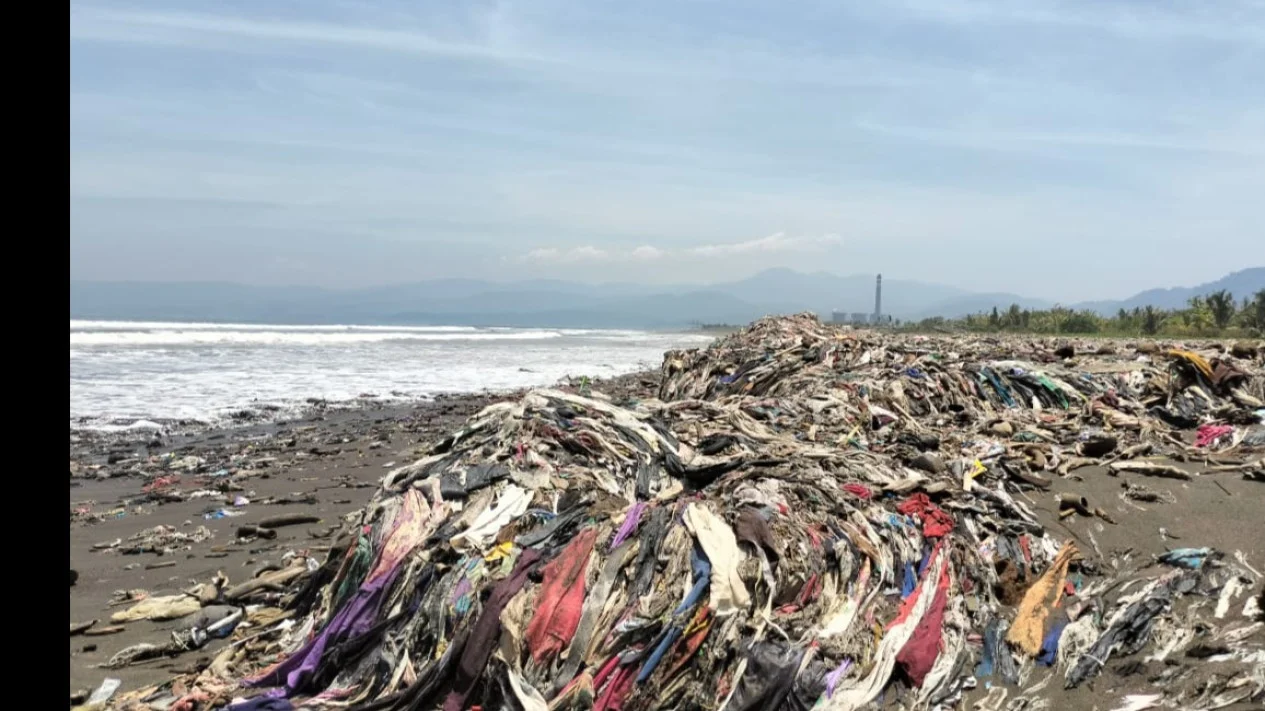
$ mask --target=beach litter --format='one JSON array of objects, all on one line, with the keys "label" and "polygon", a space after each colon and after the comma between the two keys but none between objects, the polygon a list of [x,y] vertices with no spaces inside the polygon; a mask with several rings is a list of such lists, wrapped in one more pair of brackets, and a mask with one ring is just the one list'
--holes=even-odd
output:
[{"label": "beach litter", "polygon": [[[305,550],[206,603],[254,608],[231,623],[231,635],[203,671],[117,698],[118,708],[261,709],[265,708],[618,710],[671,709],[858,709],[881,703],[903,708],[1025,708],[1004,702],[1071,692],[1145,667],[1138,654],[1156,661],[1132,688],[1102,699],[1102,707],[1211,709],[1265,700],[1265,626],[1246,618],[1263,582],[1245,557],[1194,543],[1158,558],[1094,549],[1101,502],[1049,494],[1052,484],[1075,476],[1119,476],[1130,503],[1166,500],[1137,477],[1179,486],[1204,476],[1214,447],[1220,464],[1254,471],[1262,456],[1235,430],[1265,396],[1259,363],[1174,347],[1137,361],[1073,344],[1069,358],[1040,342],[894,336],[834,328],[802,315],[762,320],[701,350],[666,353],[657,396],[623,402],[565,389],[543,389],[485,408],[414,462],[387,471],[370,505],[348,517],[326,554]],[[110,660],[118,666],[199,647],[211,623],[166,645],[137,645]],[[1090,522],[1080,543],[1058,528],[1060,508]],[[1199,447],[1195,432],[1208,423],[1232,427],[1218,436]],[[305,520],[278,518],[249,529],[256,535]]]}]

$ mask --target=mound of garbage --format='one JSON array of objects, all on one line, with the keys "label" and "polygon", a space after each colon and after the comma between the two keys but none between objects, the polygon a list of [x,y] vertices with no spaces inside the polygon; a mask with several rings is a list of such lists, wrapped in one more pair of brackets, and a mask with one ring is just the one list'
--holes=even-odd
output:
[{"label": "mound of garbage", "polygon": [[879,705],[908,708],[1040,708],[1109,676],[1120,694],[1095,700],[1108,708],[1224,708],[1265,699],[1265,622],[1261,618],[1262,576],[1243,551],[1176,547],[1158,556],[1097,549],[1097,541],[1060,521],[1113,525],[1106,503],[1056,491],[1055,482],[1078,476],[1117,477],[1134,505],[1161,497],[1148,482],[1220,477],[1259,482],[1265,467],[1265,385],[1259,360],[1236,359],[1224,347],[1156,349],[1149,344],[931,337],[850,331],[802,315],[762,320],[701,350],[667,353],[657,393],[632,402],[547,388],[486,408],[412,464],[389,471],[371,505],[354,515],[326,556],[296,550],[283,567],[233,592],[243,611],[218,628],[231,640],[196,674],[116,699],[117,708],[158,709],[562,709],[849,710]]}]

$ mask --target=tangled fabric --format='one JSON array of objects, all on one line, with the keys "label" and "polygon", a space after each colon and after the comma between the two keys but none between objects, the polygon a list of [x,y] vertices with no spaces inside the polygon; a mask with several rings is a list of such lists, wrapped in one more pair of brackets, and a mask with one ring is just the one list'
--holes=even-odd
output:
[{"label": "tangled fabric", "polygon": [[[1075,369],[1044,346],[843,331],[805,315],[765,319],[704,349],[666,354],[656,391],[618,400],[598,393],[543,388],[484,409],[416,461],[388,471],[368,507],[352,516],[326,559],[309,558],[279,607],[290,619],[241,626],[229,650],[180,687],[206,690],[205,710],[251,695],[306,708],[579,711],[857,710],[881,702],[905,708],[965,708],[990,687],[1036,699],[1055,674],[1075,689],[1100,673],[1108,659],[1141,652],[1156,639],[1174,640],[1168,660],[1181,658],[1187,601],[1226,600],[1224,616],[1198,616],[1204,636],[1215,636],[1225,667],[1212,678],[1215,662],[1170,664],[1156,673],[1188,676],[1156,681],[1168,702],[1200,710],[1260,698],[1264,643],[1240,610],[1262,581],[1249,561],[1209,548],[1180,549],[1167,558],[1099,551],[1089,524],[1060,517],[1056,493],[1076,470],[1101,466],[1100,477],[1183,476],[1154,455],[1194,453],[1184,425],[1248,421],[1264,393],[1256,367],[1240,362],[1224,389],[1213,388],[1211,359],[1186,349],[1119,366]],[[161,687],[127,697],[140,708],[168,702]],[[1102,527],[1095,503],[1070,512]],[[1062,541],[1069,526],[1078,526],[1078,545]]]}]

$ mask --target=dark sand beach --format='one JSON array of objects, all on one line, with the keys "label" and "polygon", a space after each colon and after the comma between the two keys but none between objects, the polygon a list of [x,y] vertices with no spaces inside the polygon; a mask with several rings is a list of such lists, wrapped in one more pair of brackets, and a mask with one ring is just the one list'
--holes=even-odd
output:
[{"label": "dark sand beach", "polygon": [[[331,530],[368,501],[386,470],[417,458],[419,449],[444,437],[489,403],[519,397],[522,393],[457,395],[411,405],[334,411],[291,421],[208,431],[156,441],[152,438],[72,434],[70,453],[70,567],[79,577],[70,589],[69,606],[71,625],[98,620],[86,633],[70,635],[70,692],[92,690],[108,677],[122,680],[121,691],[161,682],[211,656],[226,642],[215,640],[199,651],[115,669],[99,668],[120,650],[141,643],[164,644],[173,632],[189,627],[190,617],[163,622],[145,620],[116,625],[110,616],[131,604],[111,604],[125,591],[144,591],[152,597],[176,594],[224,574],[230,586],[248,581],[293,549],[319,552],[328,546]],[[173,541],[170,552],[126,552],[133,536],[161,526],[188,537],[204,527],[212,536],[202,541]],[[316,516],[320,521],[279,527],[275,539],[235,544],[237,528],[289,513]],[[605,392],[634,392],[648,375],[638,374],[604,382]],[[155,474],[170,482],[153,486]],[[116,633],[96,634],[102,629],[123,628]],[[221,509],[236,515],[216,517]],[[250,503],[234,506],[240,496]]]},{"label": "dark sand beach", "polygon": [[[321,558],[344,519],[368,502],[386,471],[418,459],[428,447],[462,426],[466,419],[492,402],[520,397],[522,393],[458,395],[420,404],[322,413],[292,421],[201,432],[160,441],[71,434],[70,565],[79,574],[70,591],[70,622],[96,624],[70,638],[70,690],[72,699],[99,686],[107,677],[121,680],[120,694],[203,669],[229,641],[216,639],[196,650],[111,669],[101,667],[121,650],[145,643],[161,645],[191,625],[192,615],[168,621],[141,620],[116,624],[110,616],[143,599],[176,595],[219,580],[226,590],[284,566],[295,553]],[[1169,461],[1179,469],[1200,474],[1189,480],[1114,475],[1102,466],[1084,466],[1063,477],[1052,477],[1049,490],[1020,494],[1054,538],[1073,542],[1092,565],[1110,569],[1135,568],[1176,547],[1210,547],[1258,569],[1265,560],[1265,518],[1261,512],[1260,483],[1236,471],[1213,473],[1214,461]],[[1070,691],[1050,687],[1042,694],[1061,709],[1097,708],[1103,698],[1119,698],[1130,693],[1155,693],[1152,679],[1166,664],[1141,662],[1141,666],[1101,677],[1095,684]],[[659,374],[642,373],[597,383],[593,387],[617,401],[653,397]],[[292,513],[310,520],[274,528],[276,537],[238,539],[239,529]],[[1100,515],[1068,515],[1057,502],[1062,493],[1084,498]],[[1155,497],[1147,502],[1123,496],[1127,482],[1144,485]],[[986,699],[983,686],[969,698]]]}]

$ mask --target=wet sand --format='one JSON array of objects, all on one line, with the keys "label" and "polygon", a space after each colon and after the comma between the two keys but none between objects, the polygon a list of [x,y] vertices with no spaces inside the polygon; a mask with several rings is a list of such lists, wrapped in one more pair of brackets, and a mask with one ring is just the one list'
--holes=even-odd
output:
[{"label": "wet sand", "polygon": [[[466,395],[411,406],[337,412],[291,422],[206,432],[150,447],[148,441],[108,445],[102,440],[71,442],[70,567],[80,575],[70,590],[69,604],[71,624],[99,620],[93,629],[111,627],[110,615],[128,607],[109,604],[116,591],[143,590],[154,596],[176,594],[223,572],[230,586],[248,581],[260,570],[294,549],[318,550],[328,544],[328,532],[369,500],[380,478],[393,466],[414,460],[421,447],[444,436],[498,396]],[[124,624],[121,632],[99,636],[81,634],[70,637],[70,691],[90,690],[109,677],[121,679],[123,691],[168,679],[173,673],[211,657],[223,642],[215,640],[199,651],[116,669],[98,668],[120,650],[139,643],[163,644],[173,631],[189,627],[192,616],[167,622],[140,621]],[[135,533],[161,525],[188,534],[204,525],[213,535],[209,540],[180,547],[168,554],[120,552]],[[235,544],[236,529],[270,517],[293,513],[312,514],[320,521],[278,528],[276,539]],[[155,501],[156,496],[142,489],[153,480],[141,474],[98,478],[128,470],[178,478],[158,489],[158,497],[175,491],[184,501]],[[187,470],[168,468],[186,457],[199,457],[206,462]],[[117,548],[93,549],[121,538]],[[216,519],[219,509],[241,514]],[[235,507],[238,496],[251,502]],[[266,503],[273,498],[292,503]]]}]

